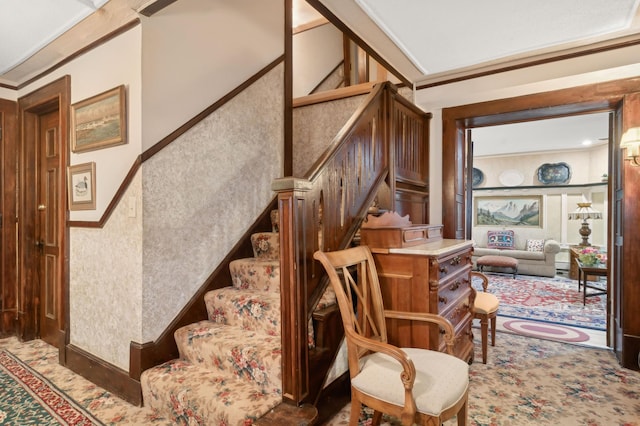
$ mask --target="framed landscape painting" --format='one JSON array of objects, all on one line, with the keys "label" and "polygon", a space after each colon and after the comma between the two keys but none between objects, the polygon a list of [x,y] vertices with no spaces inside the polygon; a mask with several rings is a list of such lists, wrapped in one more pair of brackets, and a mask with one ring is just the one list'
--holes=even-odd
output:
[{"label": "framed landscape painting", "polygon": [[71,105],[71,121],[72,125],[71,142],[73,152],[83,152],[126,143],[126,112],[125,89],[122,85],[98,95]]},{"label": "framed landscape painting", "polygon": [[474,197],[475,207],[475,225],[482,226],[503,226],[514,227],[518,226],[529,227],[542,227],[542,195],[538,196],[498,196]]}]

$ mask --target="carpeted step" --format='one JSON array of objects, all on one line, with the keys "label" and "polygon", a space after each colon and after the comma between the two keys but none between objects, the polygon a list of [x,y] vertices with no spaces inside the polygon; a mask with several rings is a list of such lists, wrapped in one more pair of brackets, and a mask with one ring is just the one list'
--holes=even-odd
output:
[{"label": "carpeted step", "polygon": [[142,372],[141,380],[144,404],[153,409],[159,416],[171,419],[173,424],[192,425],[249,425],[282,402],[281,388],[266,388],[251,382],[240,380],[218,371],[208,370],[186,361],[176,359]]},{"label": "carpeted step", "polygon": [[281,336],[271,336],[260,332],[245,330],[239,327],[220,324],[206,320],[179,328],[174,334],[180,357],[202,367],[221,372],[225,371],[230,375],[245,381],[252,381],[265,389],[280,389],[282,377],[281,362]]},{"label": "carpeted step", "polygon": [[229,266],[233,286],[240,289],[263,291],[278,293],[280,288],[280,265],[278,260],[262,260],[254,258],[246,258],[232,261]]},{"label": "carpeted step", "polygon": [[205,294],[204,298],[209,320],[222,324],[236,326],[248,330],[252,330],[279,337],[281,330],[280,293],[257,292],[253,290],[245,290],[232,287],[226,287],[217,290],[213,290]]},{"label": "carpeted step", "polygon": [[251,241],[255,258],[262,260],[279,260],[279,249],[280,245],[279,240],[279,233],[275,232],[261,232],[252,234]]}]

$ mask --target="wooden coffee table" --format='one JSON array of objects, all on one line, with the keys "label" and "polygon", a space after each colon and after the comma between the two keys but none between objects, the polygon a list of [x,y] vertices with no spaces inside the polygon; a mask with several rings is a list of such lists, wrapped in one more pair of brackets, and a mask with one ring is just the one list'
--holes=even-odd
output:
[{"label": "wooden coffee table", "polygon": [[[582,286],[583,290],[583,305],[586,305],[586,298],[588,297],[607,294],[608,280],[604,288],[589,285],[588,276],[599,276],[608,277],[608,269],[606,264],[585,265],[576,258],[575,261],[578,267],[578,291]],[[587,289],[597,290],[588,294]]]}]

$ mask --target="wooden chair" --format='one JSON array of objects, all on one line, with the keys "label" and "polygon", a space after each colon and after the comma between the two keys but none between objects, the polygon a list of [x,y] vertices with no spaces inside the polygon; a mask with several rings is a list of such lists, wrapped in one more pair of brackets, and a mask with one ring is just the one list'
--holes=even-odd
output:
[{"label": "wooden chair", "polygon": [[[440,425],[457,414],[457,426],[467,425],[468,377],[468,364],[452,355],[454,330],[450,322],[437,314],[393,311],[384,309],[377,272],[371,252],[366,245],[333,252],[317,252],[313,255],[325,268],[336,294],[345,330],[351,385],[351,408],[350,425],[357,426],[362,403],[374,410],[373,425],[379,424],[383,413],[398,417],[403,424]],[[445,340],[448,354],[430,350],[413,348],[399,348],[388,343],[385,318],[427,321],[438,325]]]},{"label": "wooden chair", "polygon": [[487,293],[488,283],[489,281],[487,276],[480,272],[472,271],[471,274],[472,280],[475,276],[482,280],[483,292],[476,292],[476,295],[473,308],[474,318],[480,319],[481,329],[482,353],[483,364],[487,364],[488,338],[488,327],[489,319],[491,322],[491,345],[495,347],[496,323],[496,319],[499,306],[499,300],[494,294]]}]

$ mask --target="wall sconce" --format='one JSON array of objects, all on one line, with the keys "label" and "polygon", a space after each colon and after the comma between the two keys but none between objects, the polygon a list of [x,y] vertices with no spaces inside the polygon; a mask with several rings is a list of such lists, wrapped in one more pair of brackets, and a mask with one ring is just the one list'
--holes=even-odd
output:
[{"label": "wall sconce", "polygon": [[632,166],[640,166],[640,162],[638,161],[640,156],[640,127],[632,127],[626,131],[623,135],[621,139],[621,148],[626,148],[626,159],[630,161]]}]

